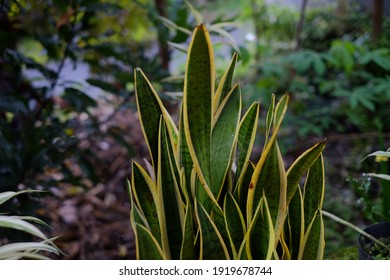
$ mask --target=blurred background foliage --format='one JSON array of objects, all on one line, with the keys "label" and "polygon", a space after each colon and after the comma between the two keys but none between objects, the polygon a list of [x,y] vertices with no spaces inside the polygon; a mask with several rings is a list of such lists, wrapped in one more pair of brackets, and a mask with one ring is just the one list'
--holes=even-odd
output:
[{"label": "blurred background foliage", "polygon": [[[112,210],[110,218],[99,218],[101,223],[112,223],[115,219],[126,221],[129,207],[126,198],[125,181],[130,173],[130,159],[145,157],[146,152],[135,111],[133,73],[134,67],[141,67],[161,95],[169,110],[178,113],[188,40],[194,26],[201,21],[209,24],[215,49],[217,78],[226,66],[234,50],[240,54],[236,80],[241,82],[245,105],[260,99],[264,113],[273,92],[279,97],[287,91],[293,100],[280,136],[282,152],[293,157],[319,138],[328,137],[328,145],[325,153],[328,183],[324,208],[332,209],[334,213],[359,225],[367,223],[373,215],[369,213],[380,191],[379,184],[362,180],[361,172],[377,171],[384,163],[360,162],[366,155],[375,150],[382,150],[390,147],[390,36],[389,3],[375,0],[300,1],[230,0],[198,1],[170,0],[100,0],[44,1],[0,0],[0,192],[33,189],[50,190],[42,201],[23,195],[2,206],[2,211],[18,214],[35,213],[50,219],[57,234],[65,234],[59,246],[68,252],[68,258],[133,258],[133,247],[128,223],[118,225],[117,235],[97,234],[99,222],[85,226],[80,224],[97,213],[99,208]],[[356,242],[355,233],[327,221],[328,235],[327,258],[353,258],[357,255],[352,247]],[[4,239],[0,238],[0,245],[15,237],[3,230]],[[80,231],[76,236],[67,236],[66,231]],[[258,139],[257,152],[261,151],[262,139]]]}]

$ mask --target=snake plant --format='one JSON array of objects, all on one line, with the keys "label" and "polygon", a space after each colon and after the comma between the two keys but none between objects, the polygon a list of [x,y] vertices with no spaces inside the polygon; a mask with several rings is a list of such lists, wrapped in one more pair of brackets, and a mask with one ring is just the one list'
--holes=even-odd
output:
[{"label": "snake plant", "polygon": [[325,146],[325,141],[317,143],[302,154],[286,169],[278,144],[277,135],[288,106],[289,95],[284,95],[276,102],[274,95],[266,117],[265,141],[261,155],[256,164],[250,160],[258,125],[260,104],[255,101],[246,112],[242,112],[242,98],[239,84],[232,84],[234,70],[238,54],[234,54],[227,69],[216,86],[213,51],[210,36],[204,24],[195,27],[189,47],[180,117],[178,126],[173,120],[150,82],[140,68],[135,69],[136,101],[142,129],[150,154],[150,162],[145,165],[133,162],[131,179],[128,183],[131,202],[130,214],[132,227],[135,234],[137,259],[322,259],[324,249],[324,228],[321,210],[324,193],[324,166],[322,152]]}]

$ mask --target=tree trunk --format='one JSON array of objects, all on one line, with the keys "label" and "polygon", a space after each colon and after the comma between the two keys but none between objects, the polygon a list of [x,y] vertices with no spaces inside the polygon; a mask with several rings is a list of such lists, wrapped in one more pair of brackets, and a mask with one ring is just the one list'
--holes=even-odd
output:
[{"label": "tree trunk", "polygon": [[298,49],[302,48],[302,42],[304,22],[306,9],[307,8],[308,0],[302,0],[302,2],[300,10],[300,18],[297,24],[296,29],[296,34],[295,38],[296,42],[295,50],[300,50]]},{"label": "tree trunk", "polygon": [[382,24],[384,5],[384,0],[373,0],[373,4],[372,23],[372,40],[374,44],[377,41],[381,34],[382,28]]},{"label": "tree trunk", "polygon": [[[169,47],[167,42],[165,36],[161,35],[161,32],[165,32],[162,30],[160,30],[159,35],[159,55],[163,69],[168,70],[169,68],[170,56]],[[162,17],[166,17],[166,1],[164,0],[155,0],[155,6],[159,15]],[[161,24],[161,28],[164,28],[163,24],[162,26]]]}]

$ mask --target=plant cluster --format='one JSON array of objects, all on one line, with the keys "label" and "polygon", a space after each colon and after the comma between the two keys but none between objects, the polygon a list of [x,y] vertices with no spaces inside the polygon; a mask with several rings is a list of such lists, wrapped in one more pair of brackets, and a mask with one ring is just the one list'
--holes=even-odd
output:
[{"label": "plant cluster", "polygon": [[285,95],[276,103],[274,97],[266,119],[266,139],[260,159],[255,165],[250,160],[258,123],[259,105],[256,101],[242,117],[241,91],[238,84],[232,85],[233,73],[237,58],[236,53],[215,90],[214,58],[210,37],[205,25],[201,24],[195,28],[188,52],[183,97],[179,126],[175,124],[153,87],[140,69],[135,69],[135,83],[138,111],[144,135],[149,149],[151,162],[144,167],[134,161],[129,189],[131,201],[131,221],[136,239],[136,253],[138,259],[321,259],[324,251],[324,230],[321,211],[325,185],[322,152],[325,142],[318,143],[305,152],[286,170],[277,139],[277,134],[287,109],[289,96]]},{"label": "plant cluster", "polygon": [[[7,215],[0,213],[0,230],[6,228],[27,233],[32,236],[41,240],[41,242],[22,242],[3,244],[0,243],[0,260],[5,259],[19,259],[23,258],[34,259],[49,259],[43,252],[49,253],[60,254],[60,250],[55,245],[52,239],[47,238],[43,232],[33,224],[42,224],[48,226],[41,220],[35,217],[29,216],[13,216]],[[26,191],[12,192],[0,192],[0,206],[2,206],[5,202],[25,193],[31,193],[36,191],[27,190]]]}]

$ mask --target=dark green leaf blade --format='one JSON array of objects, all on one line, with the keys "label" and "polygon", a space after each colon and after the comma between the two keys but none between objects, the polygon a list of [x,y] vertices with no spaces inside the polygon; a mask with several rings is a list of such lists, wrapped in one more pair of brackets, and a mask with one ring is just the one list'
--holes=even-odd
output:
[{"label": "dark green leaf blade", "polygon": [[195,257],[195,236],[193,224],[193,213],[191,204],[187,202],[186,213],[184,221],[183,240],[181,250],[180,259],[183,260],[193,260]]},{"label": "dark green leaf blade", "polygon": [[135,80],[135,89],[137,105],[138,110],[142,129],[150,154],[153,166],[156,168],[158,160],[158,145],[159,137],[158,137],[160,117],[163,113],[161,108],[162,104],[160,99],[149,81],[144,74],[141,69],[137,68],[134,70]]},{"label": "dark green leaf blade", "polygon": [[237,254],[244,239],[246,231],[245,223],[244,218],[238,205],[233,196],[229,193],[225,196],[224,207],[224,215],[226,227],[234,256],[237,257]]},{"label": "dark green leaf blade", "polygon": [[305,231],[319,209],[321,209],[324,196],[325,184],[323,158],[322,153],[318,158],[313,164],[310,168],[308,173],[304,187],[303,195],[304,201],[304,205]]},{"label": "dark green leaf blade", "polygon": [[[183,213],[181,196],[174,170],[176,167],[170,155],[171,147],[165,123],[161,116],[160,125],[158,157],[157,188],[159,199],[162,201],[164,214],[163,214],[166,227],[164,230],[162,228],[162,234],[165,235],[162,239],[163,246],[162,247],[165,253],[170,252],[170,259],[180,259],[180,254],[183,235],[182,232],[182,221]],[[164,242],[167,238],[168,244]]]},{"label": "dark green leaf blade", "polygon": [[231,159],[239,121],[241,105],[240,90],[238,85],[235,85],[224,101],[221,106],[218,118],[212,131],[211,150],[211,169],[212,175],[211,182],[212,182],[210,187],[214,197],[218,198],[223,186],[225,178],[231,163]]},{"label": "dark green leaf blade", "polygon": [[214,88],[214,67],[212,47],[208,32],[202,23],[195,30],[189,49],[184,87],[183,104],[183,114],[185,133],[191,156],[196,168],[202,183],[210,186],[211,181],[210,164],[211,120],[212,122],[212,99]]},{"label": "dark green leaf blade", "polygon": [[324,236],[324,226],[322,217],[321,210],[318,210],[313,218],[311,223],[309,224],[307,232],[305,233],[304,244],[304,248],[302,248],[301,258],[304,260],[315,260],[323,258],[324,249],[325,245]]},{"label": "dark green leaf blade", "polygon": [[249,160],[254,143],[257,128],[259,112],[259,107],[260,107],[259,103],[253,103],[244,116],[239,126],[238,138],[237,143],[237,151],[236,155],[237,159],[237,167],[235,175],[235,185],[237,186],[238,182],[240,178],[245,172],[246,165]]},{"label": "dark green leaf blade", "polygon": [[148,227],[153,235],[161,246],[161,234],[157,209],[156,207],[157,203],[155,196],[157,195],[156,192],[151,185],[153,183],[151,179],[139,164],[133,162],[132,169],[132,186],[135,199],[147,222]]},{"label": "dark green leaf blade", "polygon": [[144,226],[137,223],[136,224],[136,237],[138,246],[137,249],[137,259],[144,260],[163,260],[164,256],[162,251],[157,241],[153,236]]},{"label": "dark green leaf blade", "polygon": [[237,62],[238,56],[239,55],[235,52],[228,67],[223,75],[216,91],[216,93],[214,99],[214,110],[212,111],[216,112],[217,111],[219,106],[231,90],[233,77],[235,66]]},{"label": "dark green leaf blade", "polygon": [[220,260],[229,259],[229,257],[226,246],[217,228],[212,220],[206,211],[203,206],[198,203],[197,208],[197,214],[199,222],[200,230],[200,247],[201,245],[200,254],[200,259],[205,260]]},{"label": "dark green leaf blade", "polygon": [[297,158],[287,171],[287,205],[293,197],[298,186],[298,184],[304,174],[309,168],[316,160],[318,158],[325,147],[325,140],[319,143],[318,143],[311,148],[304,152],[301,156]]}]

